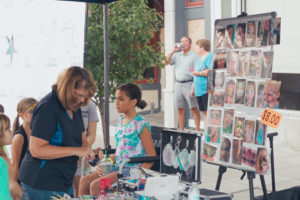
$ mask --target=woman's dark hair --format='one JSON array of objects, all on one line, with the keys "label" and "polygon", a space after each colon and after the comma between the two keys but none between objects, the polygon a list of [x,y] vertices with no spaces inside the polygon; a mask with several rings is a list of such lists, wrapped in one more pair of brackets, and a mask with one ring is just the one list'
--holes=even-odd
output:
[{"label": "woman's dark hair", "polygon": [[140,109],[144,109],[147,105],[147,103],[143,100],[141,98],[141,92],[140,88],[136,85],[131,83],[126,83],[128,84],[124,84],[118,87],[117,90],[119,90],[125,92],[126,94],[131,100],[136,99],[137,101],[136,106],[140,108]]}]

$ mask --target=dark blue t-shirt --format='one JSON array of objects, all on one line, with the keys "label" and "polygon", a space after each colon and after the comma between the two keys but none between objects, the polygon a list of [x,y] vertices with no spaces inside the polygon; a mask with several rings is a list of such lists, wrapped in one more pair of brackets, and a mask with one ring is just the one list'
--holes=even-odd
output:
[{"label": "dark blue t-shirt", "polygon": [[23,144],[21,153],[19,163],[19,168],[20,168],[22,161],[28,149],[28,139],[25,131],[23,127],[23,125],[21,125],[16,131],[14,134],[14,136],[19,134],[23,136],[24,142]]},{"label": "dark blue t-shirt", "polygon": [[[80,109],[73,113],[73,119],[71,119],[62,105],[57,96],[56,91],[53,91],[43,98],[38,104],[34,111],[31,122],[31,136],[37,137],[41,139],[49,141],[49,144],[57,146],[68,147],[80,147],[82,144],[82,133],[84,128]],[[48,160],[41,159],[32,157],[30,151],[27,151],[21,165],[19,176],[19,180],[25,184],[35,189],[41,190],[58,191],[67,192],[72,185],[73,177],[76,171],[78,156],[73,156]]]}]

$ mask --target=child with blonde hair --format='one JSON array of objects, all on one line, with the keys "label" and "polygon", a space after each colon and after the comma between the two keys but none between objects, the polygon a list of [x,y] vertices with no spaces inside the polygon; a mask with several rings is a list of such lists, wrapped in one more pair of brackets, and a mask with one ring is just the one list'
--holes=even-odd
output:
[{"label": "child with blonde hair", "polygon": [[[18,181],[19,169],[21,165],[21,163],[28,149],[29,145],[29,138],[31,134],[30,121],[31,123],[32,114],[37,104],[37,100],[33,98],[24,98],[18,103],[17,108],[17,115],[15,118],[13,126],[13,130],[14,136],[13,136],[11,152],[12,152],[12,156],[13,176],[14,180]],[[23,122],[21,126],[18,119],[21,118]]]},{"label": "child with blonde hair", "polygon": [[22,191],[17,181],[12,178],[12,167],[8,157],[6,153],[3,149],[4,144],[5,145],[10,145],[12,141],[12,132],[10,129],[10,121],[8,117],[4,114],[0,112],[0,196],[2,200],[20,200],[22,197]]},{"label": "child with blonde hair", "polygon": [[278,100],[280,96],[280,83],[279,81],[271,80],[267,82],[265,88],[265,94],[266,107],[273,108],[279,108],[279,100]]}]

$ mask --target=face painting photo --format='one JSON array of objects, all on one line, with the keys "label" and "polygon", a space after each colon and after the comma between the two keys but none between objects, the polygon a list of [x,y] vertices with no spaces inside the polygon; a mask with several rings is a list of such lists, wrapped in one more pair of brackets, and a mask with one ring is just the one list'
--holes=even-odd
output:
[{"label": "face painting photo", "polygon": [[210,162],[215,162],[217,147],[207,143],[204,143],[203,151],[202,156],[203,159]]},{"label": "face painting photo", "polygon": [[235,81],[233,80],[228,80],[226,84],[225,94],[224,99],[224,103],[229,104],[234,104],[235,86]]},{"label": "face painting photo", "polygon": [[253,77],[259,77],[260,70],[260,66],[261,62],[260,61],[261,55],[261,51],[257,50],[252,50],[250,56],[250,61],[248,71],[248,76]]},{"label": "face painting photo", "polygon": [[247,21],[247,26],[245,40],[245,46],[248,47],[254,47],[256,44],[256,21],[249,21],[248,23]]},{"label": "face painting photo", "polygon": [[262,57],[263,57],[261,71],[261,78],[272,78],[272,73],[273,57],[273,52],[263,52]]},{"label": "face painting photo", "polygon": [[236,76],[237,74],[239,60],[238,57],[239,54],[238,51],[232,51],[228,54],[227,65],[227,75],[230,76]]},{"label": "face painting photo", "polygon": [[225,27],[223,26],[216,26],[215,41],[216,50],[217,49],[224,49],[224,45],[225,33]]},{"label": "face painting photo", "polygon": [[208,126],[207,134],[207,138],[206,141],[208,142],[219,143],[220,141],[220,127],[210,126]]},{"label": "face painting photo", "polygon": [[210,96],[209,105],[215,107],[222,107],[224,104],[224,92],[222,91],[217,91],[215,90],[214,92],[210,94]]},{"label": "face painting photo", "polygon": [[244,23],[239,23],[241,24],[237,24],[236,29],[235,39],[235,43],[234,44],[235,48],[243,48],[244,46],[245,40],[245,36],[246,24]]},{"label": "face painting photo", "polygon": [[236,88],[235,103],[238,104],[244,104],[245,93],[246,81],[245,79],[237,79],[236,84]]},{"label": "face painting photo", "polygon": [[253,81],[247,81],[246,89],[245,102],[245,106],[252,107],[254,107],[255,100],[256,88],[256,83]]},{"label": "face painting photo", "polygon": [[232,150],[232,163],[235,164],[241,164],[242,147],[242,140],[240,139],[233,139]]},{"label": "face painting photo", "polygon": [[229,162],[230,158],[231,141],[226,137],[222,137],[221,145],[220,150],[219,161],[225,162]]},{"label": "face painting photo", "polygon": [[244,138],[243,142],[246,143],[252,143],[253,145],[255,138],[255,121],[253,120],[245,120]]},{"label": "face painting photo", "polygon": [[248,51],[240,51],[239,54],[239,60],[238,73],[237,75],[242,77],[246,77],[248,75],[248,71],[250,56],[250,52]]},{"label": "face painting photo", "polygon": [[234,130],[234,137],[241,138],[243,138],[244,134],[244,118],[242,117],[235,117]]},{"label": "face painting photo", "polygon": [[233,127],[233,123],[234,111],[233,109],[226,109],[224,110],[223,125],[223,133],[232,134]]}]

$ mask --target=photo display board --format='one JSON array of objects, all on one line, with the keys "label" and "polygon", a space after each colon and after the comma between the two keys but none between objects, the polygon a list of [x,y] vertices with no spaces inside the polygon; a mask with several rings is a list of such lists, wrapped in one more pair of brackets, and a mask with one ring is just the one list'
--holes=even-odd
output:
[{"label": "photo display board", "polygon": [[206,133],[202,156],[205,161],[229,167],[251,171],[256,171],[257,174],[268,174],[270,167],[269,148],[265,146],[266,142],[266,126],[261,123],[259,118],[264,108],[268,107],[271,109],[279,108],[280,86],[280,82],[271,79],[272,75],[273,56],[272,45],[280,44],[280,28],[281,18],[276,18],[276,12],[243,17],[216,20],[215,25],[214,47],[213,60],[213,76],[212,83],[208,83],[210,90],[207,118]]},{"label": "photo display board", "polygon": [[200,157],[201,153],[201,135],[196,135],[193,131],[193,133],[171,129],[163,129],[161,137],[160,170],[161,173],[171,174],[175,174],[177,173],[181,174],[181,181],[186,182],[201,182],[201,161]]}]

